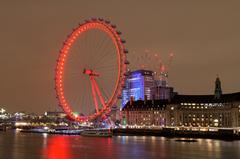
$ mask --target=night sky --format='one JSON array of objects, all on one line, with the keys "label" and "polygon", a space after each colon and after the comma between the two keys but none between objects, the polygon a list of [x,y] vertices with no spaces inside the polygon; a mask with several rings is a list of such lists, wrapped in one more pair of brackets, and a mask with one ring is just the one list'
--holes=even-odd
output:
[{"label": "night sky", "polygon": [[[175,90],[182,94],[212,94],[214,89],[214,82],[217,74],[219,75],[222,82],[223,93],[227,93],[240,91],[240,76],[239,72],[240,58],[240,2],[236,1],[207,0],[201,1],[184,0],[180,1],[154,1],[126,0],[118,1],[90,0],[86,1],[78,0],[65,0],[17,1],[8,0],[0,2],[0,44],[1,48],[0,69],[1,78],[0,87],[0,107],[4,107],[11,112],[20,111],[35,112],[40,113],[46,110],[55,110],[57,106],[54,87],[54,69],[59,50],[67,36],[77,24],[87,18],[94,17],[102,17],[111,20],[122,31],[124,39],[128,42],[126,45],[130,53],[134,52],[142,57],[146,49],[160,55],[163,61],[167,62],[168,52],[174,52],[175,56],[169,74],[169,84],[175,88]],[[130,62],[135,60],[129,59]],[[132,67],[136,64],[132,63]],[[152,63],[148,61],[145,63]]]}]

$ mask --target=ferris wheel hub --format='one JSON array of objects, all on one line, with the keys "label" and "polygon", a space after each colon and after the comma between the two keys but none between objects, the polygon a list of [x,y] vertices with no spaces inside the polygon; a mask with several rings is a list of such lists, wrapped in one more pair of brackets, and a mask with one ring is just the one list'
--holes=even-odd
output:
[{"label": "ferris wheel hub", "polygon": [[94,71],[91,69],[85,69],[84,67],[83,74],[85,74],[91,76],[100,76],[100,74],[95,71]]}]

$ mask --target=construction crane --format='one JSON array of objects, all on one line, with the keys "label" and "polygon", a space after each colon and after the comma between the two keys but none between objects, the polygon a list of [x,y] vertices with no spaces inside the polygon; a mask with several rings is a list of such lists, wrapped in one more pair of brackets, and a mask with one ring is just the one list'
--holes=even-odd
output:
[{"label": "construction crane", "polygon": [[161,79],[166,79],[168,77],[168,73],[170,69],[173,59],[174,55],[171,51],[169,54],[168,61],[165,66],[165,63],[164,65],[162,58],[161,60],[160,54],[154,51],[150,51],[150,49],[146,49],[137,54],[136,51],[133,51],[131,60],[134,65],[132,69],[134,70],[141,69],[146,69],[154,71],[156,76]]},{"label": "construction crane", "polygon": [[167,65],[164,65],[161,61],[160,66],[160,76],[159,74],[160,82],[160,86],[167,86],[168,84],[168,74],[173,60],[174,54],[171,52],[169,55],[169,57]]}]

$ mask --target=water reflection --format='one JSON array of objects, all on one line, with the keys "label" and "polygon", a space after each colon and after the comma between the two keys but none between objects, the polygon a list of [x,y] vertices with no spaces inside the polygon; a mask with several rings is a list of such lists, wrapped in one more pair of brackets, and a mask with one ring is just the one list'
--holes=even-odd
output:
[{"label": "water reflection", "polygon": [[198,142],[187,143],[185,142],[176,142],[174,138],[155,137],[127,136],[123,136],[108,138],[80,137],[82,136],[63,136],[57,135],[12,133],[6,132],[8,133],[0,133],[0,159],[72,159],[98,159],[102,158],[107,159],[116,159],[137,158],[141,159],[148,158],[171,159],[173,158],[196,159],[205,159],[236,158],[240,158],[240,141],[227,142],[227,141],[204,139],[197,139]]},{"label": "water reflection", "polygon": [[44,154],[42,159],[77,159],[89,159],[94,158],[92,159],[99,158],[104,158],[108,159],[113,158],[117,155],[116,151],[112,148],[113,143],[112,142],[112,138],[97,138],[91,137],[71,136],[61,136],[55,135],[57,136],[48,135],[47,140],[47,145],[43,148],[43,152]]},{"label": "water reflection", "polygon": [[69,142],[69,138],[68,138],[65,136],[53,136],[46,138],[48,139],[47,143],[47,147],[44,147],[45,156],[44,154],[43,159],[47,158],[48,159],[72,159],[71,148],[71,143]]}]

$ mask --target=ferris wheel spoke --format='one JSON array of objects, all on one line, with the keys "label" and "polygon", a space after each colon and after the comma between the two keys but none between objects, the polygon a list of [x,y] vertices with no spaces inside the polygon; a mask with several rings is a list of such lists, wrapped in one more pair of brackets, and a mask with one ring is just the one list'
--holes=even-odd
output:
[{"label": "ferris wheel spoke", "polygon": [[[72,105],[74,106],[78,105],[78,101],[79,99],[77,95],[74,97],[73,96],[73,100],[71,102]],[[80,110],[79,111],[80,113]]]},{"label": "ferris wheel spoke", "polygon": [[80,73],[66,73],[68,74],[64,74],[68,76],[65,78],[72,77],[79,77],[80,75]]},{"label": "ferris wheel spoke", "polygon": [[[102,57],[98,58],[98,61],[94,64],[97,65],[102,64],[108,62],[106,63],[115,62],[116,65],[116,59],[114,59],[118,57],[114,56],[108,56],[114,53],[109,53],[104,56],[100,56]],[[108,59],[107,61],[105,60]]]},{"label": "ferris wheel spoke", "polygon": [[94,69],[100,71],[101,70],[102,71],[114,69],[117,70],[116,68],[118,68],[116,64],[112,64],[110,63],[108,64],[100,64],[93,67]]},{"label": "ferris wheel spoke", "polygon": [[89,41],[88,46],[89,44],[88,48],[89,46],[89,60],[91,60],[94,53],[94,43],[93,45],[94,41],[95,38],[92,38],[92,32],[90,32],[88,38],[89,36],[89,40],[87,41]]},{"label": "ferris wheel spoke", "polygon": [[[89,102],[90,98],[89,100],[89,95],[88,95],[85,93],[83,93],[82,96],[81,105],[82,103],[81,107],[82,105],[82,109],[85,109],[83,108],[88,109],[88,107],[86,107],[87,103],[87,99]],[[85,85],[83,85],[83,90],[86,90],[87,88],[87,86]],[[82,110],[82,114],[86,115],[88,115],[84,113],[84,110]]]},{"label": "ferris wheel spoke", "polygon": [[[109,53],[109,54],[107,54],[104,56],[103,56],[98,60],[98,64],[102,64],[106,63],[106,59],[109,59],[108,62],[109,63],[113,62],[111,63],[115,62],[116,65],[116,59],[115,61],[116,56],[113,56],[111,54],[113,54],[113,53]],[[111,55],[110,57],[109,55]]]},{"label": "ferris wheel spoke", "polygon": [[97,62],[102,61],[103,57],[104,57],[109,53],[109,49],[105,49],[110,47],[108,46],[111,46],[111,42],[110,44],[109,40],[105,40],[104,45],[102,45],[102,47],[95,51],[99,52],[100,51],[104,53],[98,58],[95,59],[98,60],[94,62]]},{"label": "ferris wheel spoke", "polygon": [[103,61],[99,61],[95,66],[96,69],[102,68],[106,68],[117,67],[116,62],[117,61],[113,61],[109,60],[109,63],[106,64],[106,62],[102,60]]},{"label": "ferris wheel spoke", "polygon": [[[95,48],[97,47],[94,47],[94,44],[93,45],[90,47],[94,50],[90,53],[89,60],[95,59],[92,57],[96,56],[96,51],[100,50]],[[95,37],[93,37],[93,43],[95,43],[95,41],[98,39]],[[104,43],[106,39],[104,37],[103,41]],[[93,63],[95,62],[94,60]]]},{"label": "ferris wheel spoke", "polygon": [[98,60],[96,64],[99,64],[100,62],[100,64],[104,62],[106,60],[104,59],[109,59],[109,60],[112,58],[105,58],[110,56],[109,55],[113,56],[114,54],[114,53],[106,51],[105,52],[104,50],[105,54],[101,56]]},{"label": "ferris wheel spoke", "polygon": [[[88,97],[86,93],[82,93],[82,97],[81,102],[82,106],[81,104],[82,108],[83,109],[85,108],[86,110],[85,104],[86,106],[86,100]],[[84,84],[82,89],[85,90],[86,90],[86,86]],[[81,113],[85,115],[87,115],[83,112],[85,111],[83,110],[82,111]]]},{"label": "ferris wheel spoke", "polygon": [[[89,55],[86,61],[91,61],[95,58],[93,58],[94,55],[93,46],[90,45],[89,40],[91,35],[89,32],[90,35],[87,40],[87,37],[86,40],[86,48],[88,48],[88,50],[87,54]],[[96,38],[91,38],[92,40],[91,41],[97,38],[95,37]]]},{"label": "ferris wheel spoke", "polygon": [[106,86],[109,86],[109,81],[113,78],[108,78],[104,77],[106,78],[102,79],[99,78],[97,81],[98,84],[101,92],[103,93],[106,98],[108,98],[111,93],[109,93],[107,88],[109,88]]},{"label": "ferris wheel spoke", "polygon": [[105,44],[106,44],[107,40],[108,39],[105,38],[101,39],[100,44],[98,47],[96,47],[97,52],[98,50],[102,50],[102,46],[103,48]]},{"label": "ferris wheel spoke", "polygon": [[107,56],[111,55],[114,56],[114,52],[111,50],[109,50],[109,46],[107,44],[101,51],[104,53],[101,57],[100,55],[100,59],[97,60],[100,61],[104,60]]},{"label": "ferris wheel spoke", "polygon": [[109,94],[108,90],[104,89],[101,87],[100,88],[101,91],[105,97],[105,98],[108,102],[110,96],[110,92]]}]

